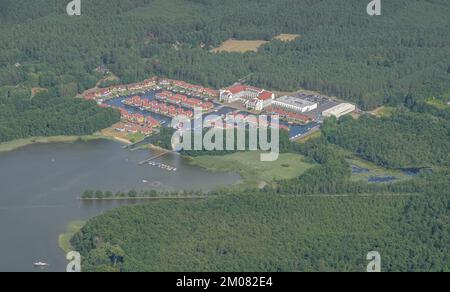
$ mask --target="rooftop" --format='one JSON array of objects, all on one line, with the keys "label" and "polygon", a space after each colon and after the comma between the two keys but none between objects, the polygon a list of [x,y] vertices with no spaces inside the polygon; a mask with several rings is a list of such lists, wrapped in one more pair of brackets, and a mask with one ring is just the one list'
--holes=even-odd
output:
[{"label": "rooftop", "polygon": [[276,101],[294,106],[301,107],[311,106],[315,104],[317,104],[316,103],[291,96],[285,96],[278,98]]}]

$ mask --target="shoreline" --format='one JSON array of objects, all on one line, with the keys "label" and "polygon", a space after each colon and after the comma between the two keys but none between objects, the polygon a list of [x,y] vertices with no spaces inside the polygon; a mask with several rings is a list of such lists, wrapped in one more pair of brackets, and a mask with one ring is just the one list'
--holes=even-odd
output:
[{"label": "shoreline", "polygon": [[157,200],[198,200],[210,198],[212,196],[159,196],[157,197],[116,197],[94,198],[77,198],[81,201],[86,201],[84,202],[93,201],[136,201]]},{"label": "shoreline", "polygon": [[66,228],[65,232],[60,234],[58,237],[58,247],[66,254],[75,249],[71,245],[70,241],[74,236],[77,233],[82,229],[87,222],[88,221],[80,220],[70,221]]},{"label": "shoreline", "polygon": [[21,148],[35,144],[65,143],[74,143],[78,141],[82,141],[85,142],[104,139],[105,140],[111,140],[119,142],[124,144],[131,145],[131,141],[119,137],[100,134],[91,134],[93,135],[75,136],[60,136],[38,137],[33,137],[13,140],[11,141],[0,143],[0,153],[10,152]]}]

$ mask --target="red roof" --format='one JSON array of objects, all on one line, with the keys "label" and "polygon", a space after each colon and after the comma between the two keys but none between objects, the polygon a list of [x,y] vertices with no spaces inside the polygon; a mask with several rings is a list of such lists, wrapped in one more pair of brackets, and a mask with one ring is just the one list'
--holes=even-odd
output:
[{"label": "red roof", "polygon": [[240,85],[237,85],[233,86],[228,89],[232,94],[236,94],[246,90],[246,86]]},{"label": "red roof", "polygon": [[273,94],[272,92],[265,91],[259,95],[258,98],[258,99],[262,100],[266,100],[271,99]]}]

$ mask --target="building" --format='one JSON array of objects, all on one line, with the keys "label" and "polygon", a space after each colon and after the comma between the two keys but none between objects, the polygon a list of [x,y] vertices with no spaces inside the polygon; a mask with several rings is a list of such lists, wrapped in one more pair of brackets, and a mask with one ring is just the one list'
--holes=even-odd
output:
[{"label": "building", "polygon": [[274,93],[255,87],[238,84],[229,88],[220,91],[220,101],[227,103],[230,103],[238,101],[243,103],[247,108],[253,109],[259,111],[268,106],[271,105],[275,97]]},{"label": "building", "polygon": [[291,111],[298,113],[303,113],[308,112],[314,110],[318,108],[318,104],[314,102],[309,101],[294,97],[290,96],[283,96],[273,101],[272,106],[274,107],[278,107],[286,110]]},{"label": "building", "polygon": [[291,111],[288,111],[279,107],[271,107],[267,109],[267,112],[278,115],[283,119],[288,121],[288,122],[304,124],[308,123],[312,121],[312,118],[303,114]]},{"label": "building", "polygon": [[356,106],[352,104],[346,103],[342,103],[323,111],[322,114],[325,117],[329,117],[333,116],[337,118],[339,118],[345,115],[353,112],[356,110]]}]

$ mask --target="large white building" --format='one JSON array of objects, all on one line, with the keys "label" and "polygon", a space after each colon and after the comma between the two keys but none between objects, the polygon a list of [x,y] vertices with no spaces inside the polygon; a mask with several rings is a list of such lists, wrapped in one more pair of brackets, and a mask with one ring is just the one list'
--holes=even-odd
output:
[{"label": "large white building", "polygon": [[290,96],[283,96],[273,101],[272,105],[278,107],[282,108],[286,110],[295,112],[299,113],[303,113],[308,112],[314,110],[318,108],[318,104],[313,102]]},{"label": "large white building", "polygon": [[220,90],[220,101],[228,103],[239,101],[243,103],[247,108],[253,109],[259,111],[272,104],[275,97],[274,93],[258,88],[250,86],[242,85],[238,84],[231,87],[227,89]]},{"label": "large white building", "polygon": [[356,110],[356,106],[352,104],[346,103],[342,103],[337,105],[322,112],[322,115],[325,117],[329,117],[334,116],[337,118],[339,118],[345,115],[353,112]]}]

